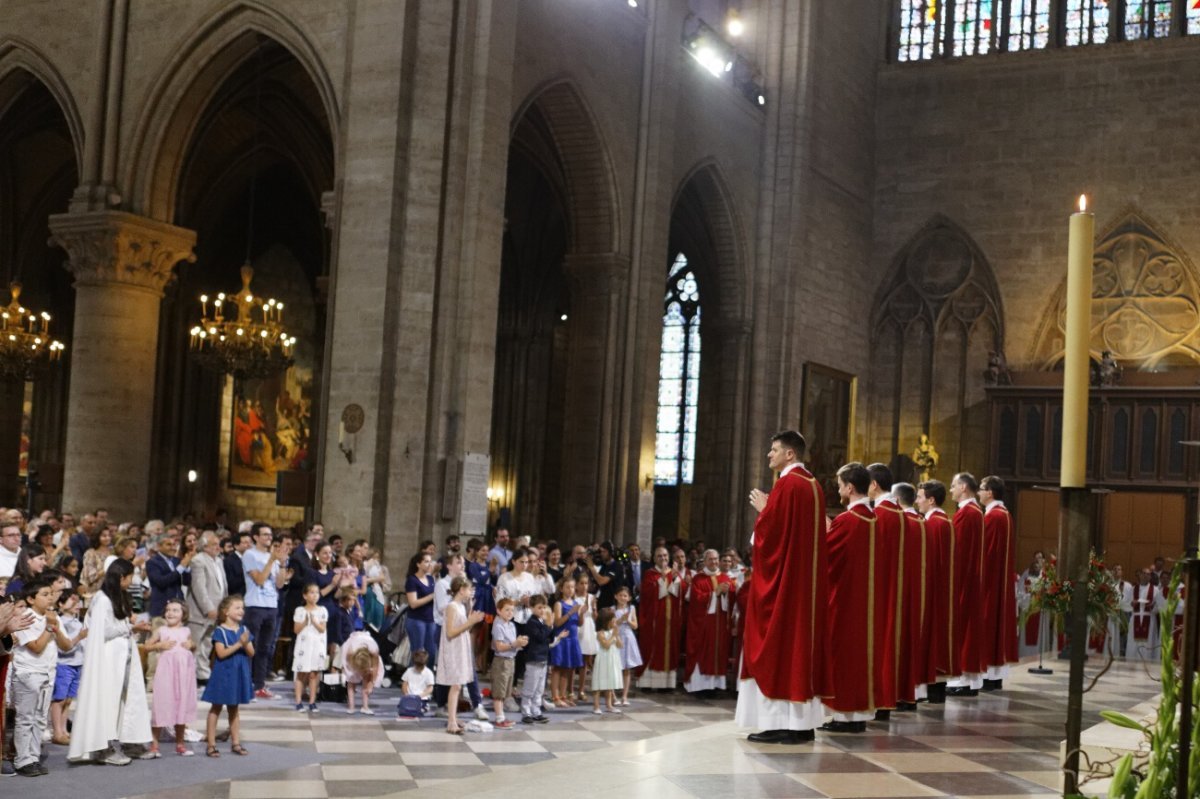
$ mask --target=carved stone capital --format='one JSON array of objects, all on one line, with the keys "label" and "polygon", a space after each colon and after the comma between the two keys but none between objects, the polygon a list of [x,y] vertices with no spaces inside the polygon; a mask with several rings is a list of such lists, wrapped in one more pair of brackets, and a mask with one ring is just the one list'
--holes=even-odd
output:
[{"label": "carved stone capital", "polygon": [[50,245],[63,248],[69,256],[69,268],[75,277],[75,285],[94,285],[118,283],[141,288],[160,294],[172,277],[175,264],[181,261],[195,262],[196,232],[133,214],[112,210],[52,215],[49,219],[51,234]]}]

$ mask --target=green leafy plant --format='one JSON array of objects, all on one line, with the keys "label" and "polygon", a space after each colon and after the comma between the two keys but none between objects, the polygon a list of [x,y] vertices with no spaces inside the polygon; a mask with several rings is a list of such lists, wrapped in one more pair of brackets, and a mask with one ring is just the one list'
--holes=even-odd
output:
[{"label": "green leafy plant", "polygon": [[[1140,771],[1135,766],[1133,755],[1128,753],[1119,760],[1114,768],[1109,790],[1109,799],[1185,799],[1177,796],[1175,783],[1179,760],[1179,741],[1181,733],[1176,711],[1180,700],[1181,680],[1175,655],[1174,622],[1179,599],[1178,588],[1181,578],[1181,569],[1177,566],[1172,577],[1165,604],[1159,614],[1161,637],[1161,674],[1162,698],[1151,725],[1144,725],[1118,712],[1102,711],[1101,716],[1115,725],[1142,731],[1149,741],[1150,749],[1148,760]],[[1187,797],[1200,797],[1200,723],[1194,723],[1191,732],[1191,749],[1189,759],[1189,777]],[[1200,704],[1200,679],[1193,683],[1191,702]]]}]

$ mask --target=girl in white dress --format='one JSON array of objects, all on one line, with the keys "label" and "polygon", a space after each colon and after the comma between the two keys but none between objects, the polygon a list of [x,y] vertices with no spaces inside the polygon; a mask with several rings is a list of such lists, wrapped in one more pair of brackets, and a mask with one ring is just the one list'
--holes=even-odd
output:
[{"label": "girl in white dress", "polygon": [[622,644],[615,613],[611,607],[599,610],[597,625],[600,629],[596,632],[599,651],[596,656],[592,676],[591,688],[593,693],[593,714],[601,715],[600,696],[604,694],[608,713],[621,714],[620,710],[615,707],[614,695],[616,690],[621,690],[624,681],[621,657]]},{"label": "girl in white dress", "polygon": [[302,701],[303,689],[307,683],[309,694],[308,710],[318,713],[317,697],[320,675],[325,669],[327,650],[327,640],[326,631],[328,619],[328,611],[319,604],[320,590],[316,583],[308,583],[303,592],[305,606],[296,608],[293,617],[293,627],[296,638],[293,656],[295,711],[304,712],[304,705]]},{"label": "girl in white dress", "polygon": [[596,618],[596,597],[589,592],[591,578],[585,571],[576,578],[576,603],[583,603],[584,608],[579,617],[579,646],[584,658],[583,668],[579,670],[580,679],[578,699],[585,700],[588,687],[588,677],[599,648],[597,637]]},{"label": "girl in white dress", "polygon": [[131,605],[128,589],[133,580],[134,568],[128,561],[117,559],[106,571],[100,588],[92,597],[86,620],[88,638],[68,756],[69,760],[78,762],[91,759],[111,765],[126,765],[132,760],[121,751],[121,744],[148,744],[151,739],[151,720],[142,668],[133,634],[151,632],[149,622],[133,623]]}]

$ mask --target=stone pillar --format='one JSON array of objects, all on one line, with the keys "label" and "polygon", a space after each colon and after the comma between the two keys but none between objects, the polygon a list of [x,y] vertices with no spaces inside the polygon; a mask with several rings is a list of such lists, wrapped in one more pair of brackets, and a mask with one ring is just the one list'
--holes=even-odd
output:
[{"label": "stone pillar", "polygon": [[106,506],[115,519],[141,518],[147,511],[156,360],[161,297],[177,261],[194,261],[195,232],[125,212],[100,211],[50,216],[51,243],[66,250],[76,292],[74,330],[68,351],[71,367],[67,420],[63,507],[78,514]]},{"label": "stone pillar", "polygon": [[566,540],[573,543],[609,538],[623,521],[614,518],[610,498],[616,481],[624,477],[617,474],[617,416],[620,412],[620,357],[625,333],[623,300],[629,271],[629,257],[618,253],[568,255],[563,266],[571,285],[565,411],[563,438],[562,531]]}]

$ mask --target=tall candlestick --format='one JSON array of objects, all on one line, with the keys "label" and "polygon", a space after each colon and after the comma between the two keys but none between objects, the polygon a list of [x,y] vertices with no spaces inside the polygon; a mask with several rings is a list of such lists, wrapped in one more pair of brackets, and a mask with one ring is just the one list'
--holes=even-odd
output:
[{"label": "tall candlestick", "polygon": [[1069,234],[1064,371],[1062,461],[1060,484],[1064,487],[1083,488],[1086,484],[1088,413],[1088,394],[1090,370],[1089,346],[1090,342],[1094,232],[1094,215],[1086,211],[1086,198],[1081,195],[1079,211],[1070,217]]}]

